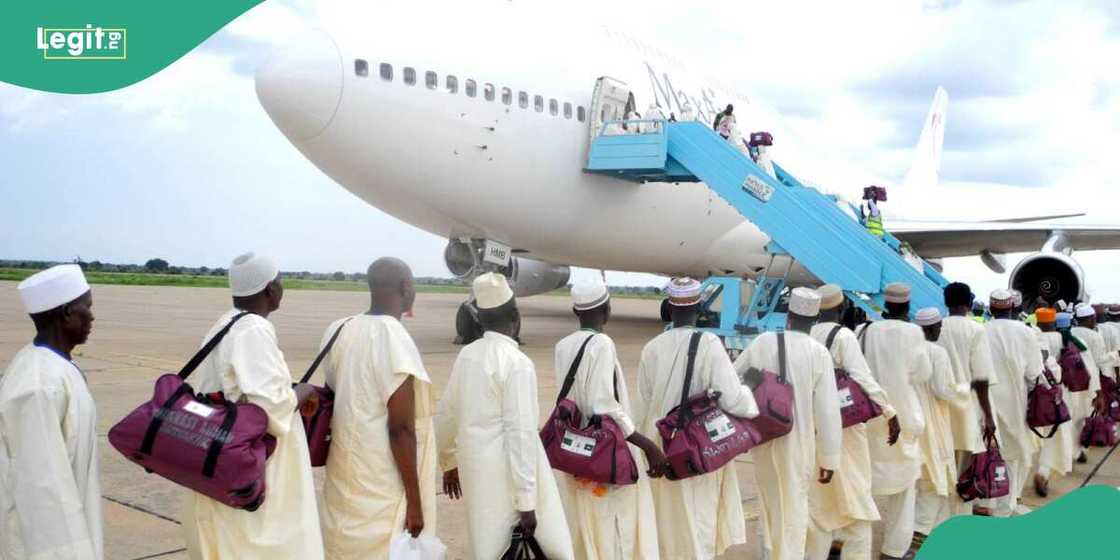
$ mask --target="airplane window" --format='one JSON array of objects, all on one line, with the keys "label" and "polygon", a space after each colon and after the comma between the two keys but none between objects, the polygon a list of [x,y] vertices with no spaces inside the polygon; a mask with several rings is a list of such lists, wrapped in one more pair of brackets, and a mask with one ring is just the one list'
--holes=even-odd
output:
[{"label": "airplane window", "polygon": [[572,119],[572,107],[571,103],[565,102],[563,106],[564,118],[568,119]]},{"label": "airplane window", "polygon": [[355,74],[360,77],[367,77],[369,72],[368,61],[361,59],[355,59],[354,64]]},{"label": "airplane window", "polygon": [[558,101],[554,99],[549,99],[549,108],[550,114],[554,116],[558,115],[559,111],[559,106]]},{"label": "airplane window", "polygon": [[448,93],[455,94],[458,90],[458,80],[456,76],[452,75],[447,75],[445,78],[446,89]]},{"label": "airplane window", "polygon": [[414,68],[410,67],[404,67],[403,78],[405,84],[410,86],[415,85],[416,81],[416,72]]},{"label": "airplane window", "polygon": [[485,100],[489,101],[493,101],[495,97],[495,86],[489,83],[485,83],[483,92]]},{"label": "airplane window", "polygon": [[585,122],[586,118],[586,109],[582,106],[577,106],[577,118],[579,122]]},{"label": "airplane window", "polygon": [[428,89],[436,89],[438,86],[438,77],[436,73],[431,71],[425,72],[425,84]]},{"label": "airplane window", "polygon": [[379,74],[382,79],[386,81],[392,81],[393,77],[393,68],[391,64],[385,63],[381,63],[379,67]]},{"label": "airplane window", "polygon": [[508,105],[512,104],[512,91],[507,87],[503,87],[501,94],[501,100],[503,104]]},{"label": "airplane window", "polygon": [[538,112],[542,112],[544,108],[544,100],[542,96],[536,95],[534,98],[534,109]]},{"label": "airplane window", "polygon": [[477,87],[476,82],[472,79],[467,79],[465,82],[465,92],[468,97],[476,97],[477,91]]},{"label": "airplane window", "polygon": [[529,104],[529,98],[527,92],[521,91],[518,98],[519,100],[519,106],[522,108],[527,108]]}]

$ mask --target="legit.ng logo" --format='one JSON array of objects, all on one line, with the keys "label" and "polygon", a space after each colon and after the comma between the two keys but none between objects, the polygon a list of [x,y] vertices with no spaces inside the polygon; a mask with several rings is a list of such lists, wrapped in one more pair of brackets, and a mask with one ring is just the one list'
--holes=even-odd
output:
[{"label": "legit.ng logo", "polygon": [[44,60],[127,60],[127,30],[123,28],[109,28],[95,27],[91,24],[86,24],[84,28],[37,28],[37,49],[42,51]]}]

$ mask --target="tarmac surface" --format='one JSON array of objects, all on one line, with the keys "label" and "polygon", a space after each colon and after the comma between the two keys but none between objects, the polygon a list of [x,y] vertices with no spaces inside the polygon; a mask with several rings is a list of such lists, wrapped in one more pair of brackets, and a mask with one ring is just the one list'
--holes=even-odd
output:
[{"label": "tarmac surface", "polygon": [[[112,425],[149,397],[153,382],[160,374],[177,370],[190,357],[213,322],[230,307],[228,290],[209,288],[94,286],[96,322],[89,343],[79,348],[74,358],[86,373],[97,405],[107,560],[187,559],[180,520],[180,505],[184,490],[128,462],[109,446],[106,435]],[[299,377],[311,361],[324,330],[334,319],[366,310],[369,297],[362,293],[288,290],[279,311],[270,317],[276,326],[281,346],[293,375]],[[539,296],[521,300],[523,350],[537,365],[541,422],[549,414],[558,389],[553,368],[553,344],[576,328],[567,297]],[[455,312],[463,296],[452,294],[419,294],[414,318],[404,320],[422,353],[438,398],[445,385],[459,348],[453,344]],[[658,300],[616,299],[612,304],[614,315],[606,330],[616,342],[628,384],[633,388],[642,346],[663,328],[658,318]],[[0,368],[4,368],[17,350],[32,339],[34,331],[20,304],[14,282],[0,282]],[[752,461],[749,455],[736,461],[747,520],[748,544],[731,550],[724,558],[759,559],[758,500]],[[468,558],[463,505],[438,496],[438,536],[449,547],[449,559]],[[1023,502],[1034,509],[1076,488],[1105,452],[1094,448],[1087,465],[1077,465],[1072,475],[1052,481],[1049,499],[1037,498],[1028,482]],[[1092,480],[1097,484],[1120,485],[1120,460],[1115,453]],[[316,469],[316,479],[321,483],[322,469]]]}]

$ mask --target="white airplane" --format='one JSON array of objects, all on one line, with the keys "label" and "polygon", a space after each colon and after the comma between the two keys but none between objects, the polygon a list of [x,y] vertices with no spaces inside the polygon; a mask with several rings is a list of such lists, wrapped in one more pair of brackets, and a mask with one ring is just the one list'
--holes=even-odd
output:
[{"label": "white airplane", "polygon": [[[742,133],[769,131],[776,138],[772,158],[803,181],[856,200],[870,180],[821,171],[818,162],[798,152],[775,113],[735,89],[692,76],[678,60],[608,27],[579,34],[480,13],[469,25],[415,26],[407,22],[366,22],[359,33],[310,29],[257,69],[256,94],[269,116],[296,148],[337,183],[370,204],[414,226],[449,239],[445,254],[447,267],[460,278],[470,278],[489,267],[507,272],[519,297],[553,290],[569,281],[569,266],[662,274],[753,276],[764,269],[769,261],[766,235],[701,183],[634,183],[584,172],[590,142],[608,122],[656,103],[666,115],[682,116],[689,104],[697,119],[708,123],[730,102]],[[900,189],[915,204],[886,203],[886,228],[928,260],[977,254],[995,271],[1002,272],[1004,253],[1037,251],[1015,266],[1009,282],[1028,298],[1084,300],[1084,272],[1070,254],[1073,249],[1120,249],[1120,228],[1072,225],[1052,221],[1062,215],[967,222],[931,221],[920,213],[920,195],[932,197],[940,164],[947,95],[938,90],[916,150],[914,165]],[[513,256],[504,266],[487,264],[486,246],[509,249]],[[806,269],[793,267],[791,285],[818,283]],[[432,47],[435,34],[442,48]]]}]

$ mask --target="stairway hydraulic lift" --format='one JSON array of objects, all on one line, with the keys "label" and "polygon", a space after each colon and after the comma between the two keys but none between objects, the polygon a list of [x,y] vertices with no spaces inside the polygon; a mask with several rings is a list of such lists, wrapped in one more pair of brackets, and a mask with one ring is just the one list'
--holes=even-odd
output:
[{"label": "stairway hydraulic lift", "polygon": [[881,238],[869,233],[863,224],[839,206],[844,203],[803,184],[775,163],[776,179],[762,170],[754,161],[703,123],[638,120],[611,122],[642,133],[610,133],[622,131],[622,126],[604,126],[591,140],[586,171],[636,182],[702,182],[770,237],[770,265],[763,273],[745,282],[749,294],[746,298],[742,277],[712,276],[705,280],[702,306],[712,325],[708,328],[722,337],[730,350],[741,350],[757,333],[783,329],[786,320],[780,304],[794,260],[822,282],[840,285],[850,301],[864,309],[870,319],[879,319],[885,286],[893,282],[905,282],[912,287],[912,308],[935,307],[943,308],[942,289],[948,281],[924,260],[919,271],[903,258],[900,241],[888,233]]}]

